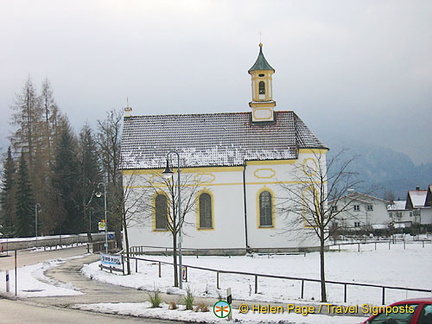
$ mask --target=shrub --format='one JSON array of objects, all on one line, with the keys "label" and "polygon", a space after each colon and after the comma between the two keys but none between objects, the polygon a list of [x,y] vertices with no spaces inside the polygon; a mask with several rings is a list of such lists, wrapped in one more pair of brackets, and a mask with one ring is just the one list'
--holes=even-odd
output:
[{"label": "shrub", "polygon": [[152,305],[151,307],[154,308],[159,308],[162,301],[162,300],[160,296],[160,292],[159,290],[155,290],[153,293],[149,293],[149,300]]},{"label": "shrub", "polygon": [[174,310],[178,308],[175,302],[173,301],[171,301],[169,305],[169,310]]},{"label": "shrub", "polygon": [[198,311],[205,312],[209,312],[208,306],[204,303],[200,303],[195,309],[195,312],[200,312]]},{"label": "shrub", "polygon": [[187,288],[187,293],[185,297],[183,299],[184,302],[186,307],[186,310],[193,310],[193,308],[194,298],[190,289],[190,287]]}]

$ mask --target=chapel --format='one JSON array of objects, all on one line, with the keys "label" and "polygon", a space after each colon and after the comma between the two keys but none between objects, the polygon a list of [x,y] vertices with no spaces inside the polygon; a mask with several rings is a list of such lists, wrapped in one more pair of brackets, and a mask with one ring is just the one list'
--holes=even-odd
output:
[{"label": "chapel", "polygon": [[[133,116],[129,110],[124,118],[121,154],[122,158],[121,167],[124,178],[125,207],[130,213],[131,224],[128,230],[131,249],[143,249],[150,252],[162,251],[172,246],[172,235],[170,229],[172,213],[176,213],[178,202],[171,194],[180,178],[181,198],[180,208],[184,214],[184,222],[182,228],[182,243],[184,251],[197,254],[243,254],[249,251],[302,251],[318,247],[319,243],[311,228],[304,222],[291,220],[290,206],[298,205],[299,201],[291,200],[283,186],[298,184],[301,191],[314,190],[308,184],[313,173],[325,168],[325,156],[328,149],[305,124],[293,110],[276,110],[276,102],[273,97],[273,75],[276,71],[267,61],[263,52],[263,45],[259,43],[259,52],[256,61],[248,71],[251,77],[251,100],[247,109],[240,107],[239,112],[155,115]],[[161,175],[167,165],[174,171],[172,189],[168,188]]]}]

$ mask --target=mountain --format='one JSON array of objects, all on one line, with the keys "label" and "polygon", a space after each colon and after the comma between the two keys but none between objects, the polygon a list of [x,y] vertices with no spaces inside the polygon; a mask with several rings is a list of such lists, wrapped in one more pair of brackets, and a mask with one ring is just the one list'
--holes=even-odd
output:
[{"label": "mountain", "polygon": [[[362,183],[362,188],[353,188],[361,192],[370,192],[372,189],[372,195],[383,198],[386,193],[392,193],[395,199],[406,200],[407,190],[413,190],[418,186],[422,189],[426,189],[429,184],[432,184],[432,163],[424,164],[416,166],[408,155],[395,151],[391,149],[377,146],[369,146],[358,143],[347,143],[340,139],[329,138],[326,143],[330,148],[328,155],[329,160],[343,149],[347,149],[345,160],[354,156],[354,160],[351,166],[352,170],[358,172]],[[338,172],[336,167],[335,172]]]}]

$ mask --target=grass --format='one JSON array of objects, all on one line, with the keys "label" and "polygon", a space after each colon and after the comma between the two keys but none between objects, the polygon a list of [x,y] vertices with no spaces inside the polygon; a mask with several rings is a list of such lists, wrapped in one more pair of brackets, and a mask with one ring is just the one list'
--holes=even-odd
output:
[{"label": "grass", "polygon": [[149,300],[152,306],[150,307],[155,308],[159,308],[162,301],[159,290],[155,290],[153,293],[149,293]]},{"label": "grass", "polygon": [[186,295],[183,299],[184,303],[186,307],[186,310],[193,310],[193,308],[194,298],[192,293],[190,287],[189,288],[188,286]]}]

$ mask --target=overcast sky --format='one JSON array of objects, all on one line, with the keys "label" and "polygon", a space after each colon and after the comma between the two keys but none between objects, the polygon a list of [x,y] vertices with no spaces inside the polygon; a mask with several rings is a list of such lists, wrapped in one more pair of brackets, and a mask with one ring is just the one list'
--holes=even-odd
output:
[{"label": "overcast sky", "polygon": [[93,124],[110,110],[125,107],[127,97],[135,115],[152,114],[250,111],[248,103],[251,99],[250,77],[247,72],[256,60],[261,40],[266,58],[276,71],[273,78],[274,94],[278,110],[294,110],[317,135],[331,147],[331,138],[338,137],[371,145],[380,145],[408,154],[417,163],[432,162],[431,130],[432,118],[432,0],[407,0],[315,1],[301,0],[194,1],[72,0],[0,0],[0,87],[1,137],[6,136],[12,105],[29,75],[38,88],[46,77],[50,80],[56,100],[61,110],[68,115],[75,129],[79,130],[86,120]]}]

